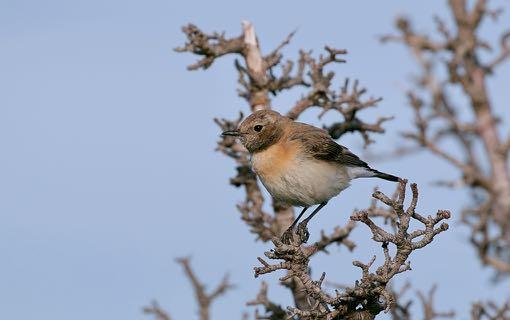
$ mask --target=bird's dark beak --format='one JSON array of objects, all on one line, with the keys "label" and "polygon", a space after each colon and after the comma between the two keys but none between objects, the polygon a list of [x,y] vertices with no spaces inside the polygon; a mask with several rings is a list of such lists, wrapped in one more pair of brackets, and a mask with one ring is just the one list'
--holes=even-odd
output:
[{"label": "bird's dark beak", "polygon": [[238,130],[228,130],[230,131],[225,131],[220,135],[223,136],[232,136],[236,137],[240,136],[240,134]]}]

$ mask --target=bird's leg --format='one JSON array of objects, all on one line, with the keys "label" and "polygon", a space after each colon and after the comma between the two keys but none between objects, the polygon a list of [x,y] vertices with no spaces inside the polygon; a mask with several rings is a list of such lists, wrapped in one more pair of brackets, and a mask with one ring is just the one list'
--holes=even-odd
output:
[{"label": "bird's leg", "polygon": [[293,232],[294,228],[299,220],[303,215],[309,207],[304,207],[298,216],[287,230],[282,234],[281,241],[286,244],[290,244],[292,242],[293,238]]},{"label": "bird's leg", "polygon": [[297,228],[297,235],[299,236],[302,243],[306,243],[308,241],[309,237],[309,232],[307,228],[307,223],[325,206],[328,202],[326,201],[321,203],[320,203],[318,207],[305,219],[300,223],[299,224]]}]

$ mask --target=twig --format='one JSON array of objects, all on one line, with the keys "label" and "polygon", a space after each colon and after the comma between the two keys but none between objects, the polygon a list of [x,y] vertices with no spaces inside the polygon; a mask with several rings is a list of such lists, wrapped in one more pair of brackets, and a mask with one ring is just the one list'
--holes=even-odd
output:
[{"label": "twig", "polygon": [[[378,191],[374,192],[373,197],[393,210],[398,220],[398,225],[394,233],[389,233],[377,225],[369,216],[366,210],[356,212],[351,216],[351,220],[362,222],[370,228],[373,240],[382,244],[384,259],[382,263],[375,271],[370,271],[376,260],[375,255],[367,264],[354,260],[353,265],[362,269],[362,277],[352,287],[348,287],[341,292],[337,290],[335,297],[322,290],[322,284],[325,278],[324,272],[318,281],[312,280],[308,272],[309,259],[319,248],[302,246],[299,241],[288,245],[283,243],[277,238],[273,238],[274,249],[265,253],[266,258],[273,260],[283,260],[279,263],[272,264],[261,258],[258,258],[262,266],[254,268],[255,277],[280,270],[288,270],[287,274],[279,280],[284,281],[292,277],[300,279],[311,302],[311,308],[304,310],[292,307],[288,308],[291,316],[296,316],[304,318],[324,318],[331,319],[336,316],[354,319],[354,315],[367,319],[372,319],[379,313],[384,310],[388,311],[394,303],[394,298],[386,286],[395,275],[410,270],[410,264],[407,259],[413,251],[424,247],[430,243],[436,235],[448,229],[448,225],[443,220],[450,218],[450,212],[441,210],[434,216],[423,216],[416,212],[416,208],[418,197],[418,190],[415,184],[411,184],[412,196],[411,204],[406,210],[403,206],[407,181],[403,180],[399,183],[397,196],[394,200]],[[412,218],[423,224],[424,228],[409,232],[409,226]],[[394,256],[390,255],[389,247],[391,243],[397,248]]]},{"label": "twig", "polygon": [[[415,131],[403,134],[407,138],[413,140],[436,156],[445,160],[455,167],[462,182],[449,185],[454,186],[467,186],[476,196],[477,201],[463,212],[463,221],[471,227],[471,241],[478,253],[483,264],[493,267],[497,272],[510,274],[510,196],[510,174],[508,144],[498,133],[498,126],[500,122],[494,112],[487,90],[487,78],[505,61],[510,57],[510,32],[505,32],[500,36],[499,51],[490,62],[485,62],[479,51],[491,49],[490,45],[478,35],[480,24],[487,17],[496,18],[502,10],[492,10],[488,8],[488,1],[477,0],[472,7],[464,0],[449,0],[449,7],[452,13],[454,25],[453,32],[446,27],[446,23],[438,17],[435,21],[442,40],[432,40],[429,36],[416,32],[407,18],[398,18],[396,26],[400,34],[382,37],[382,41],[399,41],[409,48],[421,69],[421,74],[417,76],[415,90],[408,92],[409,103],[415,113]],[[451,91],[453,87],[459,87],[469,102],[466,107],[474,120],[467,122],[459,115],[467,113],[450,101]],[[460,148],[461,152],[452,153],[440,144],[445,140],[456,143]],[[441,73],[437,71],[442,65],[447,77],[439,77]],[[477,146],[483,146],[482,153]]]}]

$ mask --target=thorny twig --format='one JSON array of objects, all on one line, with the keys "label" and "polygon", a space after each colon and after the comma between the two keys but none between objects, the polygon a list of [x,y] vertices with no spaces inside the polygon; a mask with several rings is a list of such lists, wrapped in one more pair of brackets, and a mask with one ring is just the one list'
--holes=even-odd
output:
[{"label": "thorny twig", "polygon": [[[207,293],[204,285],[199,280],[192,269],[188,258],[175,259],[183,268],[186,275],[190,282],[191,282],[199,309],[200,320],[210,320],[210,306],[215,300],[233,287],[229,282],[226,275],[217,287],[209,293]],[[145,314],[150,314],[154,316],[156,320],[169,320],[171,319],[168,313],[159,307],[159,304],[154,300],[151,305],[142,309]]]},{"label": "thorny twig", "polygon": [[143,308],[143,310],[144,314],[153,315],[155,320],[171,320],[171,318],[167,312],[160,307],[157,301],[152,301],[151,305]]},{"label": "thorny twig", "polygon": [[[413,316],[411,312],[411,307],[413,300],[404,298],[404,295],[408,292],[411,287],[410,283],[407,282],[398,292],[390,287],[391,292],[394,298],[395,302],[390,311],[391,317],[392,320],[410,320],[418,318]],[[437,287],[434,285],[426,295],[419,289],[416,293],[421,303],[422,314],[421,318],[425,320],[431,320],[448,318],[452,318],[455,316],[455,312],[451,311],[443,312],[445,311],[437,311],[435,306],[434,299]]]},{"label": "thorny twig", "polygon": [[[236,160],[237,164],[237,176],[231,179],[230,183],[237,187],[244,186],[246,194],[246,200],[237,206],[238,209],[241,213],[241,217],[250,228],[251,232],[257,235],[258,239],[265,241],[269,240],[279,232],[277,228],[277,222],[273,216],[263,210],[264,199],[255,175],[250,167],[248,154],[244,147],[240,144],[232,137],[227,137],[218,142],[217,150],[230,157]],[[233,121],[214,119],[223,131],[235,129],[239,124],[243,116],[241,112],[239,119]]]},{"label": "thorny twig", "polygon": [[[271,108],[270,96],[295,87],[307,91],[286,114],[295,120],[306,110],[313,107],[320,108],[319,117],[329,111],[336,112],[342,119],[325,127],[334,138],[338,138],[348,132],[359,132],[367,145],[372,142],[370,133],[384,133],[382,125],[390,117],[381,117],[373,123],[365,123],[359,116],[359,112],[377,105],[382,98],[365,97],[367,90],[359,85],[358,81],[351,82],[347,78],[338,91],[332,89],[335,73],[328,69],[336,64],[346,62],[342,57],[347,51],[326,47],[324,54],[314,57],[311,52],[300,51],[298,60],[283,62],[282,48],[288,44],[294,33],[290,34],[278,47],[265,57],[261,52],[253,24],[243,21],[243,32],[239,37],[228,38],[222,33],[207,34],[191,24],[182,29],[189,41],[176,51],[191,52],[201,57],[197,63],[190,65],[190,69],[206,69],[219,57],[230,54],[236,56],[235,65],[240,86],[239,95],[247,100],[251,111]],[[241,216],[258,239],[265,241],[272,240],[277,248],[270,257],[275,258],[284,257],[280,264],[270,265],[261,259],[267,273],[283,268],[289,271],[281,283],[292,290],[296,307],[289,307],[291,315],[304,319],[321,318],[325,315],[330,318],[343,315],[349,319],[365,315],[370,318],[391,305],[391,296],[385,289],[386,283],[379,282],[381,277],[390,277],[408,269],[407,255],[419,247],[412,247],[408,253],[401,248],[397,261],[390,257],[387,240],[382,243],[385,255],[385,262],[374,274],[368,270],[374,261],[366,265],[358,261],[353,264],[363,269],[363,278],[352,288],[346,289],[344,294],[333,297],[320,289],[324,276],[317,283],[311,280],[307,263],[311,256],[320,251],[327,252],[327,247],[334,243],[345,245],[351,251],[355,244],[347,238],[355,225],[354,221],[343,227],[335,227],[332,234],[322,233],[320,239],[311,246],[297,244],[285,245],[276,240],[291,223],[294,217],[293,209],[273,200],[274,215],[263,209],[264,199],[256,177],[250,169],[249,157],[245,149],[231,137],[223,137],[218,143],[218,150],[237,162],[237,176],[231,179],[231,185],[245,188],[246,200],[238,205]],[[426,228],[422,234],[417,234],[411,239],[421,238],[417,241],[404,242],[408,245],[424,246],[432,240],[433,236],[446,228],[446,223],[434,229],[434,218],[424,218]],[[280,319],[281,309],[267,299],[267,287],[263,285],[261,292],[253,304],[262,305],[271,319]],[[215,119],[222,131],[236,128],[243,117],[242,113],[237,120]],[[352,220],[369,221],[379,210],[372,208],[365,214],[353,215]],[[406,218],[397,214],[389,214],[395,221]],[[440,220],[448,218],[446,212],[440,211]],[[395,270],[390,270],[390,265],[404,263]]]},{"label": "thorny twig", "polygon": [[[338,92],[332,89],[335,72],[327,70],[333,64],[346,62],[341,57],[346,51],[325,46],[325,54],[314,58],[310,52],[300,51],[297,61],[288,60],[283,62],[282,48],[290,42],[294,32],[289,35],[279,46],[266,56],[262,55],[253,26],[248,22],[243,22],[243,32],[240,36],[229,38],[223,33],[208,34],[191,24],[182,28],[188,39],[185,45],[175,50],[179,52],[191,52],[203,58],[188,67],[193,70],[201,68],[206,69],[218,58],[224,55],[231,54],[236,56],[235,65],[239,75],[240,95],[248,101],[252,111],[270,107],[270,94],[275,95],[282,91],[298,87],[307,88],[311,90],[291,108],[287,115],[295,119],[308,108],[319,107],[323,109],[319,116],[330,110],[336,110],[343,117],[343,121],[331,124],[327,128],[333,137],[337,138],[348,132],[360,132],[366,144],[373,142],[368,133],[383,133],[382,123],[390,118],[384,117],[379,119],[374,123],[365,123],[358,116],[358,111],[375,106],[382,98],[372,98],[364,99],[367,89],[359,87],[358,80],[350,87],[348,78]],[[218,150],[236,161],[238,175],[230,180],[232,185],[245,188],[247,198],[238,206],[241,216],[259,240],[267,241],[283,232],[292,221],[294,210],[274,201],[275,216],[263,210],[264,201],[259,184],[250,168],[248,155],[245,149],[231,137],[224,137],[218,143]],[[224,119],[214,119],[222,130],[235,129],[242,119],[242,114],[240,118],[232,121]],[[346,240],[342,242],[352,248],[353,244]],[[331,242],[322,241],[325,245]]]},{"label": "thorny twig", "polygon": [[[424,70],[424,76],[417,80],[419,85],[431,92],[432,115],[423,115],[424,105],[430,105],[414,92],[409,92],[409,98],[416,112],[417,133],[411,133],[410,137],[459,168],[467,185],[495,195],[487,198],[470,214],[481,218],[472,224],[474,233],[473,241],[488,264],[495,265],[498,270],[506,270],[506,261],[501,261],[499,254],[492,254],[505,247],[505,242],[496,246],[506,235],[502,233],[496,238],[489,236],[489,223],[497,216],[504,216],[509,204],[505,202],[505,184],[502,164],[510,151],[510,137],[506,140],[493,139],[497,120],[491,113],[489,100],[485,92],[484,75],[490,74],[510,56],[509,33],[501,37],[499,53],[489,62],[481,63],[476,50],[490,48],[487,43],[478,39],[475,32],[484,16],[497,16],[497,11],[487,10],[486,1],[478,0],[470,12],[464,0],[451,0],[450,3],[459,34],[452,33],[441,19],[436,19],[439,33],[444,39],[440,41],[415,33],[407,19],[399,19],[397,25],[402,34],[384,38],[403,42],[410,47]],[[263,197],[255,176],[249,168],[249,160],[246,151],[231,138],[226,137],[218,143],[218,150],[236,161],[238,174],[230,183],[246,188],[246,200],[238,206],[243,219],[257,236],[264,241],[274,240],[275,250],[265,253],[268,258],[282,261],[273,265],[260,258],[262,266],[255,269],[256,276],[282,269],[288,270],[282,282],[293,289],[296,307],[288,307],[291,317],[310,319],[342,317],[346,319],[372,319],[383,310],[408,310],[409,303],[403,305],[396,301],[397,294],[386,285],[397,274],[411,269],[407,259],[411,252],[429,244],[437,234],[447,229],[447,223],[439,223],[450,216],[449,212],[440,210],[435,217],[425,217],[415,212],[418,193],[415,185],[411,185],[413,199],[409,208],[404,211],[405,181],[401,182],[395,196],[390,198],[379,192],[374,192],[374,199],[390,206],[389,210],[378,208],[374,200],[369,209],[352,214],[351,220],[361,222],[369,227],[375,241],[382,243],[384,262],[374,271],[375,256],[367,265],[357,260],[352,263],[362,270],[362,278],[351,287],[347,287],[333,296],[321,289],[325,274],[316,282],[311,279],[308,266],[309,258],[318,251],[325,251],[331,243],[345,244],[351,250],[355,245],[347,238],[355,224],[350,224],[343,228],[336,227],[331,235],[322,234],[321,239],[311,246],[294,243],[288,246],[276,239],[293,219],[293,209],[274,202],[274,215],[263,210]],[[325,127],[335,139],[348,132],[360,132],[367,146],[372,141],[369,134],[385,132],[381,125],[390,118],[383,117],[372,123],[365,123],[357,116],[359,111],[375,106],[382,98],[365,97],[366,90],[355,81],[351,86],[347,78],[339,91],[332,90],[334,73],[327,68],[346,61],[341,58],[347,51],[325,47],[325,54],[313,58],[311,52],[301,51],[296,61],[283,61],[282,48],[290,42],[294,31],[276,48],[267,55],[262,55],[253,26],[248,22],[244,22],[241,36],[229,38],[223,33],[206,33],[191,24],[182,28],[188,39],[184,46],[176,49],[180,52],[191,52],[201,58],[188,69],[208,69],[216,59],[226,55],[234,55],[240,88],[239,95],[248,101],[252,111],[271,107],[270,96],[296,87],[307,91],[286,114],[294,119],[311,107],[320,107],[319,117],[329,111],[336,111],[342,120]],[[448,84],[460,84],[471,100],[477,119],[476,123],[461,122],[443,87]],[[263,283],[260,293],[251,304],[264,306],[266,314],[257,318],[283,319],[283,309],[267,299],[267,285]],[[492,165],[492,176],[481,174],[480,165],[472,150],[473,138],[477,134],[485,145]],[[473,310],[473,319],[503,319],[509,307],[479,304]],[[467,160],[456,158],[439,147],[440,140],[454,133],[467,153]],[[430,59],[433,55],[445,52],[451,54],[445,63],[450,77],[442,82],[432,76],[438,60]],[[215,120],[222,130],[236,128],[243,115],[237,121]],[[429,121],[444,119],[446,126],[430,135]],[[392,232],[385,231],[372,220],[381,218],[392,227]],[[413,219],[422,223],[424,228],[409,232],[409,222]],[[432,290],[427,297],[421,295],[424,306],[432,305]],[[154,304],[146,311],[158,316],[160,307]],[[488,182],[498,175],[499,182],[490,187]],[[430,317],[450,314],[429,312]],[[394,255],[388,246],[396,247]]]},{"label": "thorny twig", "polygon": [[411,307],[414,300],[408,300],[404,301],[404,296],[411,287],[410,283],[408,282],[397,291],[392,287],[394,286],[389,286],[388,290],[389,290],[394,299],[394,303],[389,312],[392,320],[412,320],[411,311]]},{"label": "thorny twig", "polygon": [[[345,80],[344,85],[337,91],[332,88],[335,73],[326,69],[334,64],[346,62],[340,56],[345,55],[348,51],[325,46],[325,53],[314,58],[310,52],[301,50],[297,61],[288,60],[283,62],[283,55],[280,50],[291,41],[294,31],[275,49],[269,54],[265,56],[254,54],[254,47],[258,49],[258,43],[251,24],[243,23],[244,33],[238,37],[226,38],[224,33],[216,33],[208,34],[191,24],[182,28],[189,41],[183,46],[175,49],[179,52],[190,52],[203,57],[197,62],[189,66],[189,70],[206,69],[218,58],[224,55],[233,54],[241,58],[235,60],[235,66],[239,74],[238,81],[241,87],[238,94],[248,101],[252,109],[265,108],[270,106],[269,93],[276,95],[282,91],[291,89],[296,87],[309,88],[309,92],[303,96],[287,114],[291,118],[295,119],[308,108],[317,107],[322,109],[320,116],[331,110],[337,110],[344,120],[327,126],[328,131],[335,139],[348,132],[359,132],[367,145],[374,141],[369,137],[369,133],[383,133],[382,123],[392,118],[390,117],[381,117],[374,123],[366,123],[359,118],[357,112],[367,108],[376,106],[383,98],[363,98],[368,90],[359,87],[358,80],[354,81],[353,87],[349,89],[349,79]],[[279,67],[280,71],[275,70]]]},{"label": "thorny twig", "polygon": [[323,251],[328,253],[327,249],[331,244],[335,243],[339,245],[343,245],[347,247],[351,251],[356,247],[355,243],[348,238],[350,234],[356,225],[354,221],[350,221],[345,227],[336,226],[331,234],[326,234],[325,230],[321,230],[321,236],[319,240],[312,245],[317,251]]},{"label": "thorny twig", "polygon": [[248,302],[247,303],[248,306],[260,306],[264,307],[265,311],[265,315],[260,315],[258,309],[255,310],[255,319],[257,320],[261,319],[278,320],[282,320],[287,318],[287,315],[284,309],[279,305],[269,300],[268,295],[268,286],[266,282],[262,282],[260,290],[255,299]]},{"label": "thorny twig", "polygon": [[[430,243],[436,235],[448,229],[448,225],[443,220],[450,218],[450,213],[440,209],[435,216],[424,217],[416,211],[418,196],[418,190],[416,184],[411,184],[412,198],[410,206],[404,210],[405,189],[407,184],[406,179],[399,182],[398,195],[395,200],[390,198],[378,191],[374,192],[373,197],[388,206],[398,216],[398,225],[394,233],[388,232],[376,225],[366,210],[356,212],[351,216],[351,220],[361,222],[369,227],[373,235],[372,239],[382,244],[384,256],[384,262],[374,271],[370,271],[376,260],[375,256],[366,264],[356,260],[352,264],[362,269],[362,278],[351,287],[346,288],[342,293],[337,290],[333,296],[323,290],[321,286],[325,276],[324,272],[318,281],[313,280],[308,272],[309,258],[316,252],[317,247],[312,246],[308,247],[302,246],[300,242],[295,242],[289,245],[283,243],[277,238],[273,238],[274,249],[265,253],[266,258],[282,261],[273,265],[262,258],[258,258],[262,266],[254,268],[255,275],[258,276],[280,270],[288,270],[287,274],[279,280],[285,281],[292,277],[300,279],[311,302],[311,308],[304,310],[292,307],[287,308],[291,315],[304,319],[332,319],[337,316],[351,319],[372,319],[379,313],[384,310],[388,311],[394,303],[394,298],[386,287],[388,283],[395,275],[410,270],[409,256],[413,251],[424,247]],[[410,231],[409,226],[411,219],[421,222],[425,228]],[[394,255],[390,254],[389,244],[394,246],[396,251]]]},{"label": "thorny twig", "polygon": [[[440,39],[435,39],[414,30],[409,19],[399,18],[397,22],[398,35],[384,36],[382,41],[397,41],[406,45],[411,51],[422,71],[416,79],[416,89],[407,93],[410,104],[414,111],[416,130],[404,135],[456,167],[461,177],[461,182],[443,182],[442,185],[455,187],[461,185],[471,189],[476,203],[464,211],[462,220],[470,227],[472,232],[471,241],[477,250],[483,264],[491,266],[500,274],[510,274],[510,169],[508,165],[508,159],[510,144],[499,135],[497,126],[500,122],[493,110],[493,104],[487,92],[487,77],[494,73],[495,69],[510,57],[510,32],[504,32],[500,38],[498,51],[492,60],[486,61],[482,58],[481,51],[492,50],[491,45],[479,37],[478,31],[482,21],[487,17],[496,18],[502,10],[490,10],[486,0],[477,0],[471,8],[465,0],[450,0],[449,5],[453,18],[455,29],[451,31],[440,17],[435,18]],[[450,98],[453,87],[459,87],[469,101],[468,108],[473,120],[466,120],[463,115],[461,104],[457,104]],[[445,140],[454,141],[461,151],[453,153],[441,144]],[[440,78],[439,66],[446,70],[446,77]],[[479,145],[483,146],[483,152],[479,151]]]},{"label": "thorny twig", "polygon": [[473,304],[471,311],[471,320],[506,320],[510,319],[510,302],[507,302],[500,306],[493,302],[481,303],[483,302],[478,302]]},{"label": "thorny twig", "polygon": [[417,292],[420,301],[422,306],[424,316],[424,320],[432,320],[442,318],[452,318],[456,315],[453,311],[441,312],[436,311],[434,303],[434,297],[437,287],[435,284],[429,291],[427,295],[420,291]]}]

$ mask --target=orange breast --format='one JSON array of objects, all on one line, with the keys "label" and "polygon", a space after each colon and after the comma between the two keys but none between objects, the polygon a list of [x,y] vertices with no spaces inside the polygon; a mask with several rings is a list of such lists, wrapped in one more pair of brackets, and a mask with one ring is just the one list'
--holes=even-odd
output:
[{"label": "orange breast", "polygon": [[255,172],[265,180],[270,180],[280,176],[286,172],[290,166],[294,165],[299,151],[297,143],[291,142],[284,143],[277,143],[260,152],[253,154],[252,159],[252,165]]}]

